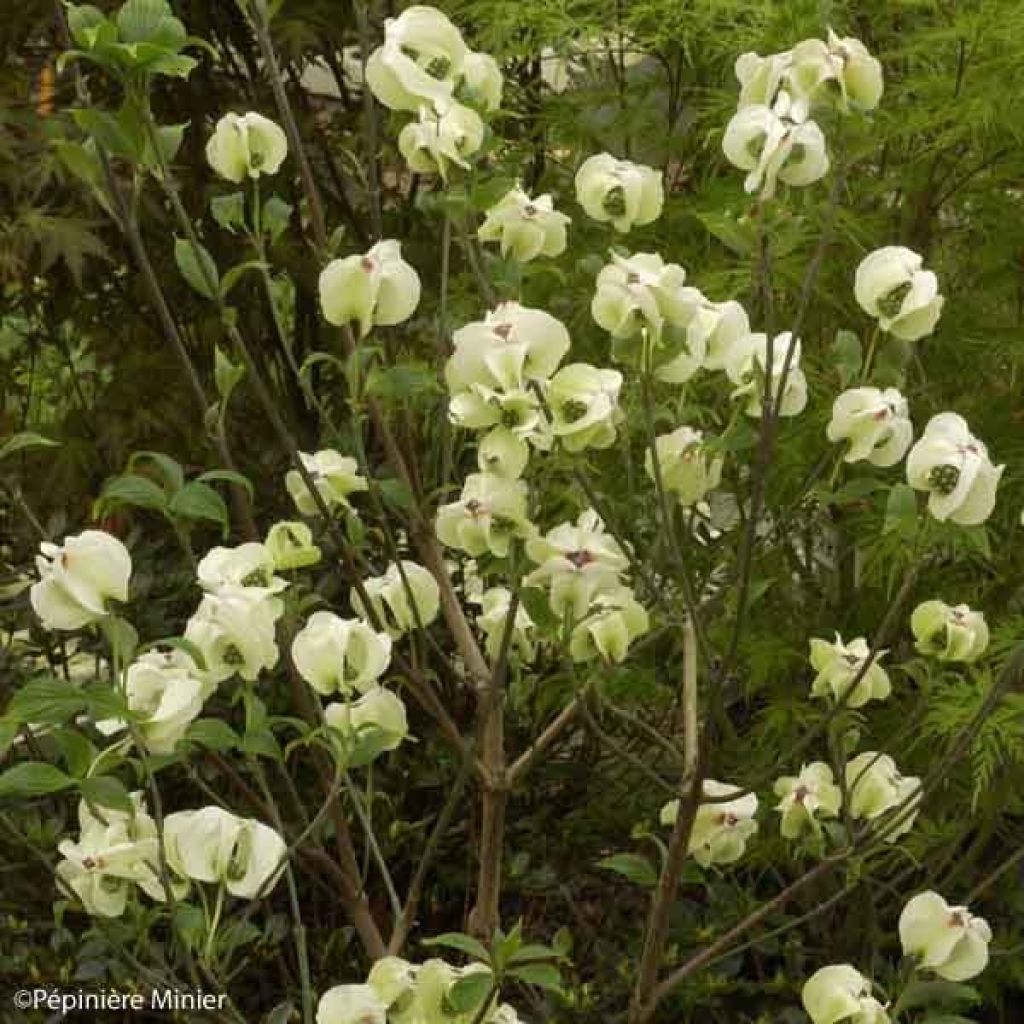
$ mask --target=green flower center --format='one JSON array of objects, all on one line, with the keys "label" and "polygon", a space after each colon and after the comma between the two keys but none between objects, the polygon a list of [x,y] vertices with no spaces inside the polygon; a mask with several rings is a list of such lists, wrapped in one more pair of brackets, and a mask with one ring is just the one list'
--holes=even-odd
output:
[{"label": "green flower center", "polygon": [[269,573],[264,569],[256,569],[247,574],[241,581],[242,586],[248,587],[251,586],[267,586],[269,583]]},{"label": "green flower center", "polygon": [[233,644],[229,644],[225,649],[222,656],[222,660],[226,665],[237,666],[244,664],[245,658],[237,646]]},{"label": "green flower center", "polygon": [[909,280],[900,284],[877,301],[877,307],[882,315],[889,318],[895,317],[900,313],[904,301],[913,286]]},{"label": "green flower center", "polygon": [[576,421],[583,417],[588,412],[588,405],[584,401],[577,399],[569,399],[562,404],[561,409],[562,415],[565,421],[571,423]]},{"label": "green flower center", "polygon": [[928,478],[929,487],[943,495],[949,495],[956,487],[960,478],[960,471],[955,465],[940,465],[934,467],[930,472]]},{"label": "green flower center", "polygon": [[624,188],[620,185],[616,185],[611,188],[605,196],[602,204],[603,208],[610,216],[617,217],[622,216],[626,210],[626,204]]}]

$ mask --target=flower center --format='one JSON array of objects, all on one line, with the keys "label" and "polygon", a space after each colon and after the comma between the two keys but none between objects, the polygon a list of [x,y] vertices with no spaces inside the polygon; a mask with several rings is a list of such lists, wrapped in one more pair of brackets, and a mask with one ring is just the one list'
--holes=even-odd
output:
[{"label": "flower center", "polygon": [[626,208],[626,204],[624,188],[620,185],[614,185],[605,195],[602,205],[605,212],[614,217],[622,216],[625,212]]},{"label": "flower center", "polygon": [[588,409],[587,403],[577,399],[569,399],[562,404],[561,409],[563,417],[567,422],[575,422],[584,416]]},{"label": "flower center", "polygon": [[928,476],[928,482],[931,488],[943,495],[949,495],[956,487],[960,478],[960,470],[955,466],[946,464],[933,467]]},{"label": "flower center", "polygon": [[905,299],[912,287],[911,281],[905,281],[897,286],[877,301],[877,306],[881,314],[886,317],[895,317],[900,313]]},{"label": "flower center", "polygon": [[565,555],[566,559],[574,565],[578,569],[582,569],[587,565],[592,563],[596,560],[595,556],[585,549],[582,549],[570,552]]}]

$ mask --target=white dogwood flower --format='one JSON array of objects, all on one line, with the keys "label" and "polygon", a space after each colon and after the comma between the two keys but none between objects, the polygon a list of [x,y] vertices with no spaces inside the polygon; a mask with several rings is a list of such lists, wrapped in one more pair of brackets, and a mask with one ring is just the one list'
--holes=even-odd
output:
[{"label": "white dogwood flower", "polygon": [[977,660],[989,646],[989,630],[983,614],[972,610],[965,604],[951,606],[940,600],[930,600],[917,605],[911,617],[911,629],[915,638],[917,650],[923,654],[936,657],[939,661],[969,663]]},{"label": "white dogwood flower", "polygon": [[485,129],[482,119],[473,109],[453,101],[437,109],[424,107],[420,109],[418,120],[410,122],[400,131],[397,142],[398,148],[411,170],[421,174],[437,173],[445,180],[452,165],[466,169],[470,168],[469,158],[479,150],[483,142]]},{"label": "white dogwood flower", "polygon": [[168,865],[182,878],[193,881],[223,885],[231,895],[249,899],[268,893],[276,883],[285,866],[286,843],[277,831],[257,820],[241,818],[218,806],[208,806],[199,810],[172,813],[164,819],[164,839]]},{"label": "white dogwood flower", "polygon": [[551,429],[555,437],[559,438],[567,451],[578,452],[588,447],[605,449],[615,442],[617,424],[624,418],[617,401],[624,378],[618,371],[594,367],[584,363],[575,363],[564,366],[551,379],[546,398],[552,417]]},{"label": "white dogwood flower", "polygon": [[503,426],[497,426],[482,438],[478,447],[477,456],[478,467],[481,472],[492,473],[512,480],[521,477],[529,461],[530,451],[529,445],[514,429]]},{"label": "white dogwood flower", "polygon": [[868,315],[877,319],[880,329],[906,341],[915,341],[933,332],[942,310],[945,298],[938,292],[938,279],[933,272],[922,269],[922,257],[908,248],[897,246],[887,246],[872,252],[862,260],[856,271],[854,289],[857,302]]},{"label": "white dogwood flower", "polygon": [[967,526],[980,524],[989,518],[995,506],[997,488],[1005,467],[992,465],[985,444],[972,435],[965,419],[956,413],[946,412],[932,417],[927,424],[923,435],[911,449],[907,462],[907,480],[912,488],[929,493],[928,510],[935,519]]},{"label": "white dogwood flower", "polygon": [[331,611],[321,610],[312,614],[293,639],[291,650],[292,659],[300,676],[322,695],[330,695],[337,692],[346,697],[356,691],[365,692],[375,685],[390,663],[392,640],[388,634],[378,632],[359,619],[342,619]]},{"label": "white dogwood flower", "polygon": [[[303,465],[311,477],[313,485],[328,509],[340,508],[351,512],[348,496],[354,493],[366,491],[368,487],[366,479],[359,474],[357,461],[332,449],[324,449],[314,454],[298,453]],[[310,516],[318,514],[319,510],[315,500],[298,470],[292,469],[285,475],[285,485],[300,514]]]},{"label": "white dogwood flower", "polygon": [[358,337],[365,337],[373,326],[392,326],[406,321],[418,306],[421,293],[420,279],[415,269],[402,258],[400,242],[390,239],[378,242],[365,253],[332,260],[319,276],[319,292],[322,311],[327,321],[337,326],[355,323],[358,327]]},{"label": "white dogwood flower", "polygon": [[587,158],[576,173],[575,184],[577,200],[589,216],[600,222],[610,222],[617,232],[626,232],[635,226],[641,226],[652,222],[660,216],[664,203],[664,191],[661,173],[653,168],[617,159],[606,152]]},{"label": "white dogwood flower", "polygon": [[569,649],[571,657],[579,663],[599,657],[608,665],[624,661],[633,641],[649,631],[649,616],[645,608],[637,601],[629,588],[620,585],[596,593],[582,619],[574,628],[570,636]]},{"label": "white dogwood flower", "polygon": [[468,52],[463,62],[460,97],[488,112],[496,111],[500,107],[503,89],[503,78],[499,65],[491,55],[480,52]]},{"label": "white dogwood flower", "polygon": [[794,840],[807,832],[820,834],[820,819],[837,817],[841,804],[841,789],[835,784],[832,768],[824,762],[818,761],[803,765],[798,776],[784,776],[776,780],[773,790],[780,799],[776,807],[781,816],[780,826],[782,837]]},{"label": "white dogwood flower", "polygon": [[394,750],[405,740],[409,731],[405,704],[395,694],[381,686],[373,686],[354,701],[330,703],[324,710],[326,724],[341,735],[348,751],[350,767],[367,764],[383,752]]},{"label": "white dogwood flower", "polygon": [[288,586],[288,582],[274,574],[275,567],[274,557],[269,548],[259,542],[247,542],[235,547],[214,547],[199,561],[196,572],[199,585],[207,592],[216,593],[226,588],[256,588],[266,593],[278,593]]},{"label": "white dogwood flower", "polygon": [[[682,507],[691,507],[699,502],[720,484],[723,461],[722,457],[709,454],[702,432],[683,425],[671,433],[657,436],[655,444],[661,481],[666,490],[676,495]],[[648,449],[645,455],[645,467],[648,477],[655,480],[653,453]]]},{"label": "white dogwood flower", "polygon": [[478,230],[478,238],[484,242],[499,242],[502,256],[512,255],[521,262],[528,262],[539,256],[556,257],[565,250],[567,243],[567,227],[571,221],[568,216],[554,209],[552,197],[547,194],[532,198],[519,186],[507,192],[493,207],[488,209],[484,221]]},{"label": "white dogwood flower", "polygon": [[458,29],[447,16],[433,7],[414,5],[404,10],[399,17],[385,19],[385,41],[369,57],[365,71],[365,79],[375,97],[390,109],[417,112],[426,103],[440,105],[450,101],[469,52]]},{"label": "white dogwood flower", "polygon": [[40,554],[35,558],[40,580],[30,588],[30,603],[45,628],[55,630],[75,630],[104,618],[108,613],[108,601],[127,601],[132,564],[128,550],[115,536],[100,530],[85,530],[81,534],[65,537],[62,547],[44,540],[40,545]]},{"label": "white dogwood flower", "polygon": [[919,800],[915,799],[921,790],[921,778],[901,774],[890,756],[871,751],[858,755],[846,764],[844,772],[849,801],[849,813],[852,818],[872,822],[897,809],[896,824],[880,823],[886,841],[892,842],[911,829],[918,812]]},{"label": "white dogwood flower", "polygon": [[301,521],[278,521],[271,526],[264,543],[271,556],[275,569],[283,571],[311,566],[319,562],[321,558],[321,550],[313,541],[313,535],[309,526]]},{"label": "white dogwood flower", "polygon": [[772,107],[760,104],[743,107],[730,120],[723,135],[722,148],[727,159],[735,166],[748,172],[744,182],[745,191],[749,193],[759,192],[763,200],[774,197],[778,180],[795,187],[809,185],[824,177],[830,166],[824,134],[814,121],[801,119],[799,108],[791,108],[788,95],[782,92]]},{"label": "white dogwood flower", "polygon": [[[769,359],[767,334],[755,333],[733,344],[725,369],[729,380],[736,386],[731,394],[733,398],[745,401],[744,410],[748,416],[760,417],[763,411]],[[778,416],[787,417],[798,415],[807,405],[807,381],[800,366],[801,346],[799,339],[794,341],[790,331],[775,335],[771,348],[770,383],[773,405],[777,405]],[[791,345],[794,352],[789,358],[784,388],[782,379]]]},{"label": "white dogwood flower", "polygon": [[348,984],[332,987],[323,994],[318,1004],[316,1016],[316,1024],[388,1024],[388,1004],[381,1000],[374,988],[368,984]]},{"label": "white dogwood flower", "polygon": [[981,974],[987,965],[992,932],[986,920],[971,914],[966,906],[952,906],[938,893],[927,891],[915,896],[905,905],[899,919],[899,934],[904,953],[915,958],[919,967],[931,971],[947,981],[962,982]]},{"label": "white dogwood flower", "polygon": [[[830,643],[818,638],[810,639],[810,663],[817,673],[811,687],[811,696],[830,696],[837,701],[843,699],[846,707],[857,708],[874,699],[885,699],[891,694],[891,685],[888,675],[878,662],[886,651],[878,651],[865,670],[871,651],[864,637],[859,637],[845,644],[837,632],[835,643]],[[854,679],[859,676],[859,680],[851,690]]]},{"label": "white dogwood flower", "polygon": [[248,178],[256,179],[264,174],[273,175],[278,171],[288,152],[287,140],[284,131],[273,121],[256,112],[250,112],[243,115],[228,113],[219,120],[206,146],[206,158],[213,170],[223,178],[237,184]]},{"label": "white dogwood flower", "polygon": [[913,428],[905,398],[894,388],[857,387],[842,392],[834,402],[831,419],[827,427],[827,438],[833,442],[848,441],[848,447],[843,457],[846,462],[867,461],[874,465],[885,467],[892,466],[901,460],[909,448],[913,437]]},{"label": "white dogwood flower", "polygon": [[[753,793],[743,794],[739,787],[706,778],[701,786],[704,797],[715,798],[713,802],[701,803],[696,812],[688,846],[688,850],[702,867],[718,864],[735,863],[743,854],[748,840],[756,833],[758,826],[755,816],[758,808],[757,796]],[[674,827],[679,809],[679,800],[672,800],[661,809],[660,820],[663,825]],[[735,799],[723,799],[735,795]]]},{"label": "white dogwood flower", "polygon": [[802,1003],[813,1024],[889,1024],[889,1017],[884,1007],[872,994],[872,983],[852,966],[844,964],[827,966],[818,970],[804,985],[802,991]]},{"label": "white dogwood flower", "polygon": [[[401,572],[397,563],[390,563],[382,575],[363,580],[363,587],[377,617],[386,632],[394,639],[413,629],[427,626],[436,619],[439,609],[439,586],[433,575],[425,568],[411,561],[401,560]],[[354,587],[350,594],[350,601],[355,611],[369,622],[371,617]]]},{"label": "white dogwood flower", "polygon": [[276,623],[285,610],[282,601],[257,588],[233,587],[204,595],[197,610],[187,623],[184,638],[197,647],[204,659],[207,678],[216,684],[238,673],[245,681],[255,681],[261,672],[276,667],[279,654],[276,639]]},{"label": "white dogwood flower", "polygon": [[467,477],[459,499],[438,509],[435,526],[438,539],[448,547],[463,550],[474,558],[488,551],[498,557],[506,557],[514,538],[527,538],[533,534],[534,528],[527,518],[527,488],[521,480],[509,479],[490,473],[474,473]]}]

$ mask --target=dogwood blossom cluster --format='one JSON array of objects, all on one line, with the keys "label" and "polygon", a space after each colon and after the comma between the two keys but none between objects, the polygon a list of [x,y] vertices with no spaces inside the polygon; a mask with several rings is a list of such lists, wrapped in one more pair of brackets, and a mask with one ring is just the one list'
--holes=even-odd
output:
[{"label": "dogwood blossom cluster", "polygon": [[828,439],[834,443],[846,442],[847,448],[843,455],[844,462],[866,461],[876,466],[887,467],[894,465],[906,455],[913,438],[913,425],[910,419],[906,400],[897,389],[863,386],[846,390],[836,398],[827,430]]},{"label": "dogwood blossom cluster", "polygon": [[[748,841],[758,830],[756,815],[759,800],[754,792],[745,792],[737,786],[706,778],[702,784],[702,795],[713,800],[700,804],[696,812],[689,840],[688,851],[703,868],[716,864],[732,864],[742,857]],[[677,799],[669,802],[661,808],[660,822],[666,826],[675,826],[681,802]]]},{"label": "dogwood blossom cluster", "polygon": [[611,224],[616,231],[625,233],[635,226],[650,224],[660,216],[664,203],[664,189],[661,173],[651,167],[616,158],[607,152],[591,156],[580,166],[575,178],[576,197],[585,212],[596,221]]},{"label": "dogwood blossom cluster", "polygon": [[649,630],[649,615],[622,580],[628,565],[628,557],[616,540],[607,533],[599,516],[590,508],[581,513],[575,524],[567,522],[559,524],[545,535],[532,538],[526,542],[526,554],[537,566],[524,580],[525,586],[537,586],[546,589],[551,610],[568,631],[570,656],[581,663],[598,657],[609,663],[622,662],[633,641]]},{"label": "dogwood blossom cluster", "polygon": [[[925,891],[911,898],[903,908],[897,925],[903,953],[912,960],[916,970],[952,982],[962,982],[977,976],[987,967],[992,931],[984,919],[971,914],[966,906],[952,906],[937,892]],[[822,967],[805,982],[802,991],[802,1003],[813,1024],[889,1024],[888,1004],[881,1003],[875,996],[872,982],[848,963]]]},{"label": "dogwood blossom cluster", "polygon": [[[325,449],[313,454],[299,453],[302,464],[308,473],[315,489],[328,510],[339,509],[351,514],[352,509],[348,499],[351,494],[366,491],[368,487],[367,481],[359,474],[356,460],[350,456],[344,456],[332,449]],[[319,509],[313,495],[298,470],[292,469],[285,475],[285,485],[299,513],[311,517],[319,514]]]},{"label": "dogwood blossom cluster", "polygon": [[567,230],[570,220],[568,216],[554,209],[552,197],[546,194],[532,198],[518,186],[505,194],[500,201],[487,211],[484,221],[478,229],[478,238],[484,242],[499,242],[502,256],[511,255],[520,262],[528,262],[540,256],[555,257],[564,252],[567,244]]},{"label": "dogwood blossom cluster", "polygon": [[809,117],[816,106],[830,106],[845,114],[852,108],[870,110],[876,107],[884,90],[881,65],[856,38],[840,38],[830,29],[826,40],[810,39],[800,42],[790,50],[762,57],[752,52],[739,56],[734,69],[741,88],[737,111],[726,128],[721,146],[731,164],[748,172],[744,185],[746,192],[759,192],[764,200],[774,196],[778,181],[794,186],[807,186],[823,178],[829,168],[826,140],[820,126]]},{"label": "dogwood blossom cluster", "polygon": [[908,248],[897,246],[886,246],[870,253],[857,267],[854,288],[856,300],[864,312],[876,319],[880,330],[906,341],[916,341],[933,331],[943,308],[944,299],[938,290],[938,279],[934,272],[922,269],[922,257]]},{"label": "dogwood blossom cluster", "polygon": [[462,967],[455,967],[436,957],[421,964],[413,964],[399,957],[385,956],[373,965],[364,983],[334,986],[321,996],[317,1009],[316,1024],[476,1024],[521,1024],[521,1018],[510,1004],[498,1001],[486,1010],[476,1004],[461,1012],[452,1009],[451,995],[457,983],[476,974],[488,974],[490,969],[480,962]]},{"label": "dogwood blossom cluster", "polygon": [[857,708],[874,699],[883,700],[891,694],[891,684],[886,672],[878,663],[885,651],[871,652],[865,638],[859,637],[846,644],[837,632],[834,644],[814,637],[810,642],[810,661],[817,674],[812,684],[811,695],[817,697],[828,696],[848,707]]},{"label": "dogwood blossom cluster", "polygon": [[951,606],[940,600],[929,600],[917,606],[911,616],[911,630],[915,638],[917,651],[925,655],[935,657],[938,661],[968,663],[976,661],[987,649],[989,641],[989,631],[983,613],[971,610],[966,604]]},{"label": "dogwood blossom cluster", "polygon": [[[56,867],[58,881],[78,898],[86,912],[94,916],[117,917],[123,914],[132,891],[137,887],[155,901],[165,901],[166,891],[160,869],[158,830],[140,791],[132,794],[130,810],[97,807],[82,799],[79,805],[79,839],[62,841],[58,848],[63,858]],[[216,805],[167,815],[163,824],[163,840],[168,872],[167,882],[175,899],[185,898],[191,882],[216,884],[237,897],[251,899],[271,891],[284,867],[286,846],[278,832],[257,820],[241,818]]]},{"label": "dogwood blossom cluster", "polygon": [[288,148],[285,133],[275,122],[256,112],[249,112],[243,115],[229,113],[220,118],[206,146],[206,157],[209,164],[220,177],[237,184],[249,179],[256,179],[263,175],[275,175],[287,156]]},{"label": "dogwood blossom cluster", "polygon": [[470,158],[481,149],[486,131],[482,115],[499,109],[504,79],[493,57],[469,50],[457,27],[441,12],[429,6],[415,5],[404,10],[398,17],[385,20],[385,42],[370,55],[365,70],[365,80],[376,99],[390,109],[416,115],[399,132],[398,148],[414,173],[437,173],[445,179],[453,165],[468,170]]}]

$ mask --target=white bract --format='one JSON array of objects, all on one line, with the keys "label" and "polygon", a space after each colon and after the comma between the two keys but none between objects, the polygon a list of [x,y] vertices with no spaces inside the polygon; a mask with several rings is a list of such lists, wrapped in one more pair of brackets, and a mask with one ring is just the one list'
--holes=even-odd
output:
[{"label": "white bract", "polygon": [[915,638],[917,650],[923,654],[936,657],[939,661],[969,663],[978,659],[989,646],[989,630],[983,614],[972,610],[965,604],[951,606],[939,600],[929,600],[917,606],[911,616],[911,629]]},{"label": "white bract", "polygon": [[471,166],[468,159],[480,149],[484,138],[484,123],[476,111],[451,100],[439,109],[421,107],[418,119],[406,125],[398,135],[397,146],[412,171],[421,174],[437,173],[445,180],[452,165],[467,169]]},{"label": "white bract", "polygon": [[610,665],[624,660],[633,641],[649,631],[649,617],[647,611],[636,600],[631,590],[623,585],[595,594],[585,617],[575,627],[570,635],[569,652],[574,661],[582,662],[598,657]]},{"label": "white bract", "polygon": [[751,334],[749,318],[742,305],[734,299],[719,303],[704,298],[688,328],[688,333],[700,336],[704,351],[703,366],[710,370],[724,370],[733,361],[736,348],[745,344],[745,339]]},{"label": "white bract", "polygon": [[[402,560],[400,570],[397,563],[391,563],[383,574],[363,580],[363,587],[378,620],[386,632],[394,639],[411,630],[429,625],[437,616],[439,609],[439,587],[432,574],[425,568],[411,561]],[[369,622],[371,617],[354,587],[350,594],[350,601],[355,611]]]},{"label": "white bract", "polygon": [[791,107],[788,95],[782,92],[772,106],[757,104],[740,108],[725,128],[722,144],[723,153],[733,165],[748,172],[744,182],[745,191],[751,193],[760,191],[761,198],[769,199],[774,196],[778,180],[795,187],[809,185],[823,178],[830,166],[823,133],[814,121],[804,119],[798,107]]},{"label": "white bract", "polygon": [[[485,636],[485,652],[494,660],[500,655],[507,628],[507,621],[512,605],[512,593],[507,587],[495,586],[482,591],[479,595],[469,598],[471,602],[479,605],[481,610],[474,620]],[[535,624],[521,601],[517,606],[509,644],[509,652],[527,661],[532,660],[536,651]]]},{"label": "white bract", "polygon": [[487,211],[484,221],[478,230],[479,240],[486,242],[499,242],[502,256],[512,255],[521,262],[527,262],[539,256],[556,257],[565,250],[567,242],[567,230],[570,220],[568,216],[555,210],[551,196],[546,194],[533,198],[517,186],[505,194],[499,202]]},{"label": "white bract", "polygon": [[481,439],[477,452],[478,467],[481,472],[490,473],[510,479],[521,477],[529,461],[530,449],[528,444],[513,428],[497,426]]},{"label": "white bract", "polygon": [[124,912],[129,895],[136,885],[155,900],[164,901],[165,893],[158,874],[158,835],[155,823],[146,810],[141,792],[132,795],[132,808],[127,812],[106,807],[98,808],[103,820],[94,813],[85,800],[80,801],[78,809],[80,832],[78,841],[62,840],[57,848],[63,858],[56,867],[56,874],[61,883],[72,891],[90,915],[115,918]]},{"label": "white bract", "polygon": [[832,769],[827,763],[819,761],[803,765],[798,776],[779,777],[774,784],[774,792],[780,799],[776,807],[781,816],[780,828],[783,838],[795,839],[808,832],[817,835],[821,832],[820,819],[837,817],[841,804],[841,790],[835,783]]},{"label": "white bract", "polygon": [[848,447],[843,457],[846,462],[866,461],[881,467],[893,466],[903,458],[911,444],[913,431],[906,400],[898,390],[891,388],[858,387],[842,392],[834,402],[832,416],[827,428],[827,438],[833,442],[847,441]]},{"label": "white bract", "polygon": [[218,806],[209,806],[199,810],[178,812],[168,815],[164,821],[164,839],[168,865],[182,878],[193,881],[223,885],[231,895],[249,899],[268,893],[276,883],[285,866],[286,844],[276,830],[254,819],[241,818]]},{"label": "white bract", "polygon": [[287,140],[284,131],[273,121],[256,112],[250,112],[243,115],[228,113],[219,120],[206,146],[207,161],[216,173],[230,182],[240,183],[247,178],[255,179],[264,174],[273,175],[278,171],[288,152]]},{"label": "white bract", "polygon": [[971,914],[966,906],[952,906],[938,893],[928,891],[916,895],[905,906],[899,918],[899,935],[905,955],[915,957],[919,967],[929,970],[947,981],[962,982],[979,975],[987,967],[992,932],[986,920]]},{"label": "white bract", "polygon": [[389,1005],[382,1001],[374,988],[367,984],[347,984],[333,987],[323,994],[318,1004],[316,1016],[316,1024],[387,1024],[388,1020],[387,1010]]},{"label": "white bract", "polygon": [[415,5],[404,10],[399,17],[385,19],[385,42],[369,56],[365,71],[366,82],[377,99],[390,109],[417,112],[426,103],[437,105],[450,101],[469,52],[458,29],[443,13],[429,6]]},{"label": "white bract", "polygon": [[[793,340],[790,332],[784,332],[773,337],[769,361],[768,335],[761,333],[751,334],[733,344],[725,368],[729,380],[735,385],[731,398],[744,401],[744,410],[749,416],[760,417],[764,411],[765,389],[770,361],[771,400],[779,416],[786,417],[798,415],[805,407],[808,399],[806,378],[800,366],[801,346],[799,339]],[[787,373],[783,389],[783,370]]]},{"label": "white bract", "polygon": [[393,326],[407,320],[418,306],[421,293],[420,279],[415,269],[401,257],[401,243],[390,238],[378,242],[364,254],[356,254],[333,260],[322,271],[319,278],[319,292],[322,311],[327,321],[337,326],[356,323],[359,337],[365,337],[373,326]]},{"label": "white bract", "polygon": [[301,521],[279,521],[271,526],[264,543],[271,556],[275,569],[283,571],[311,566],[319,562],[321,558],[321,550],[313,541],[313,535],[309,526]]},{"label": "white bract", "polygon": [[828,966],[820,969],[803,985],[802,1002],[813,1024],[889,1024],[889,1017],[884,1007],[872,994],[872,983],[851,966],[843,964]]},{"label": "white bract", "polygon": [[491,55],[479,52],[469,52],[463,62],[460,95],[469,102],[488,112],[492,112],[500,108],[503,89],[503,77],[499,65]]},{"label": "white bract", "polygon": [[653,222],[661,214],[664,203],[664,191],[661,173],[653,168],[617,159],[606,152],[587,158],[576,173],[575,184],[577,200],[589,216],[600,222],[610,222],[617,231],[626,232],[635,226],[641,226]]},{"label": "white bract", "polygon": [[885,699],[891,694],[891,684],[886,672],[879,664],[879,660],[886,653],[883,649],[872,655],[865,638],[859,637],[845,644],[837,632],[834,644],[815,637],[810,640],[810,663],[817,673],[811,687],[811,695],[817,697],[830,696],[837,701],[842,700],[846,707],[857,708],[874,699]]},{"label": "white bract", "polygon": [[945,299],[939,294],[937,277],[933,272],[922,269],[922,258],[910,249],[899,246],[888,246],[871,252],[856,269],[854,289],[857,302],[867,314],[877,319],[880,329],[906,341],[915,341],[933,332],[941,312]]},{"label": "white bract", "polygon": [[[655,451],[657,455],[659,475],[664,488],[676,496],[683,507],[691,507],[699,502],[720,483],[723,461],[722,457],[708,453],[703,433],[685,425],[670,433],[655,438]],[[655,466],[652,452],[649,448],[645,455],[645,468],[648,476],[655,481]]]},{"label": "white bract", "polygon": [[40,553],[36,558],[36,566],[41,579],[30,588],[30,603],[46,629],[77,630],[108,615],[108,601],[127,601],[132,565],[128,551],[118,539],[103,531],[87,530],[77,535],[66,537],[62,546],[45,541],[40,544]]},{"label": "white bract", "polygon": [[849,800],[849,810],[851,818],[875,821],[899,807],[899,811],[894,817],[899,823],[881,822],[880,827],[887,842],[893,842],[912,827],[918,811],[919,802],[916,798],[921,790],[921,781],[918,777],[902,776],[891,757],[875,752],[864,752],[848,762],[845,767],[845,779]]},{"label": "white bract", "polygon": [[[741,788],[706,778],[701,786],[704,797],[715,798],[714,802],[700,804],[696,813],[689,841],[688,850],[702,867],[707,867],[713,864],[728,864],[737,861],[744,853],[747,841],[756,833],[758,827],[755,817],[758,805],[757,795],[753,793],[743,794]],[[663,825],[671,826],[675,824],[679,808],[679,800],[672,800],[662,808],[660,818]]]},{"label": "white bract", "polygon": [[227,588],[238,588],[257,589],[265,593],[277,593],[289,586],[286,581],[274,575],[275,563],[273,554],[264,544],[257,542],[247,542],[232,548],[215,546],[199,561],[196,572],[199,584],[206,592],[217,593]]},{"label": "white bract", "polygon": [[527,492],[525,484],[521,480],[507,479],[492,473],[474,473],[466,478],[459,500],[442,506],[438,510],[435,522],[436,533],[442,543],[476,557],[488,551],[498,557],[505,557],[514,538],[527,538],[533,534],[534,528],[527,518]]},{"label": "white bract", "polygon": [[600,517],[591,508],[581,513],[575,525],[567,522],[557,525],[542,537],[534,537],[526,543],[526,555],[539,566],[524,579],[525,586],[548,586],[551,609],[560,619],[567,617],[571,623],[576,623],[586,615],[595,596],[602,590],[615,590],[619,585],[621,575],[628,566],[628,558],[616,540],[606,532]]},{"label": "white bract", "polygon": [[344,696],[357,692],[365,692],[375,685],[390,663],[392,640],[388,633],[379,633],[359,619],[343,619],[328,610],[313,612],[305,625],[294,637],[291,648],[292,659],[299,674],[318,692],[324,695],[339,693]]},{"label": "white bract", "polygon": [[[341,508],[350,512],[349,495],[368,490],[367,480],[359,474],[357,461],[332,449],[325,449],[313,454],[299,453],[300,460],[311,478],[314,487],[328,509]],[[313,516],[319,514],[319,508],[315,499],[298,470],[292,469],[287,472],[285,479],[286,488],[301,515]]]},{"label": "white bract", "polygon": [[988,519],[994,509],[998,484],[1005,467],[992,465],[985,444],[972,435],[966,421],[959,414],[944,412],[933,417],[927,424],[923,435],[913,446],[907,459],[907,480],[911,487],[929,493],[928,508],[932,516],[939,521],[949,520],[963,526],[977,525]]},{"label": "white bract", "polygon": [[368,763],[381,753],[396,749],[408,735],[409,730],[405,704],[394,693],[380,686],[373,686],[357,699],[346,703],[338,702],[327,705],[324,714],[327,725],[341,735],[349,756],[349,764],[355,766]]},{"label": "white bract", "polygon": [[255,681],[262,671],[272,669],[277,664],[276,623],[285,610],[282,601],[258,588],[232,587],[204,595],[196,612],[187,623],[184,637],[198,648],[204,659],[207,678],[214,683],[218,683],[237,673],[247,681]]},{"label": "white bract", "polygon": [[[204,701],[213,689],[213,684],[205,680],[190,657],[182,650],[161,651],[151,650],[140,656],[126,671],[124,694],[128,709],[141,717],[136,726],[148,750],[157,754],[171,753],[192,722],[202,711]],[[109,734],[126,728],[126,723],[119,720],[108,720],[95,723],[101,732]]]}]

